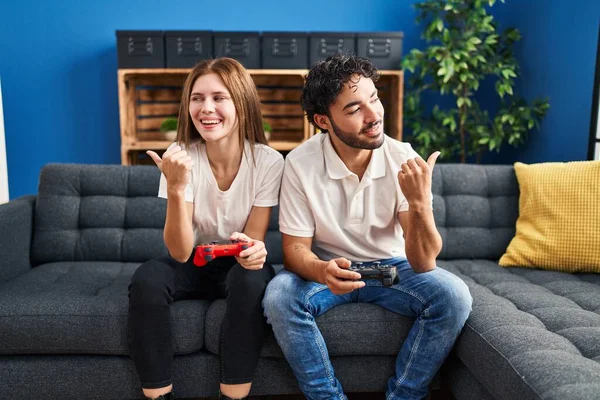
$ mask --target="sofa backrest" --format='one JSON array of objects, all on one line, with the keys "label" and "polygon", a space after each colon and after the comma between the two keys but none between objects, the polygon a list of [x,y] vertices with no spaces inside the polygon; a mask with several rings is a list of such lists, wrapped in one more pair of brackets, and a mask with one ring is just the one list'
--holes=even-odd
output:
[{"label": "sofa backrest", "polygon": [[[35,211],[32,256],[34,264],[62,261],[106,261],[141,262],[168,254],[163,239],[163,230],[166,213],[166,200],[157,197],[160,174],[155,166],[91,165],[77,164],[48,164],[42,168]],[[281,239],[278,231],[277,210],[273,210],[273,215],[267,236],[270,263],[281,263]]]},{"label": "sofa backrest", "polygon": [[519,190],[513,166],[504,165],[481,165],[437,164],[434,169],[432,188],[434,200],[434,215],[437,227],[443,239],[443,248],[439,258],[444,259],[476,258],[491,259],[499,259],[506,249],[515,232],[515,226],[518,215]]},{"label": "sofa backrest", "polygon": [[[34,264],[61,261],[106,261],[141,262],[168,254],[162,236],[166,210],[166,201],[157,197],[160,172],[153,166],[88,165],[79,164],[49,164],[42,169],[35,212],[32,257]],[[518,186],[512,166],[491,166],[440,164],[434,168],[433,187],[435,221],[444,243],[440,259],[475,258],[498,259],[504,252],[515,232],[515,225],[518,214]],[[278,208],[274,206],[265,242],[269,251],[268,262],[272,264],[282,264],[281,236],[278,230]]]},{"label": "sofa backrest", "polygon": [[32,259],[35,264],[60,261],[107,261],[140,262],[168,254],[162,238],[162,234],[166,212],[166,200],[156,198],[160,175],[157,167],[143,166],[126,167],[114,165],[48,164],[42,168],[35,211],[32,250]]}]

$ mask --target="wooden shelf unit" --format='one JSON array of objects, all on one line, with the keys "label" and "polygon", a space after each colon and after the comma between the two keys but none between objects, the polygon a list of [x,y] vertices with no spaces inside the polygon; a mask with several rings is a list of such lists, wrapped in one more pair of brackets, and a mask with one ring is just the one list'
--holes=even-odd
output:
[{"label": "wooden shelf unit", "polygon": [[[160,131],[161,121],[170,116],[177,118],[183,83],[191,69],[118,69],[118,84],[122,165],[143,164],[146,150],[163,151],[171,144]],[[249,71],[256,84],[261,102],[263,118],[271,124],[273,130],[268,145],[280,151],[289,151],[315,134],[315,129],[306,119],[299,100],[305,76],[309,70],[273,70],[259,69]],[[399,70],[380,71],[381,77],[376,84],[385,110],[385,129],[387,134],[401,141],[402,136],[403,71]]]}]

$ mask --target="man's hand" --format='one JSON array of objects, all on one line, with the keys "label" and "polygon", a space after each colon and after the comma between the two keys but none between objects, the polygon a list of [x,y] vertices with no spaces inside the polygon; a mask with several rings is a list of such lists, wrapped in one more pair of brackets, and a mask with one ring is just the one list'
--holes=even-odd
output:
[{"label": "man's hand", "polygon": [[324,282],[332,292],[337,295],[345,294],[357,289],[364,287],[365,283],[362,281],[356,281],[362,277],[359,273],[348,270],[352,262],[344,258],[337,258],[329,261],[324,271]]},{"label": "man's hand", "polygon": [[191,175],[191,170],[193,166],[193,161],[186,151],[182,149],[178,144],[165,152],[161,158],[158,154],[153,151],[149,150],[146,152],[152,159],[164,175],[167,181],[167,186],[168,190],[180,193],[184,192],[187,185],[190,181]]},{"label": "man's hand", "polygon": [[255,243],[247,249],[243,250],[239,255],[235,257],[238,263],[244,268],[250,270],[261,270],[266,260],[267,253],[264,242],[252,239],[243,233],[235,232],[230,235],[230,240],[242,240]]},{"label": "man's hand", "polygon": [[430,155],[426,163],[420,156],[414,159],[410,159],[401,165],[401,169],[398,173],[398,181],[403,194],[407,200],[410,206],[421,206],[430,207],[431,201],[431,197],[432,175],[434,166],[437,159],[441,153],[437,151]]}]

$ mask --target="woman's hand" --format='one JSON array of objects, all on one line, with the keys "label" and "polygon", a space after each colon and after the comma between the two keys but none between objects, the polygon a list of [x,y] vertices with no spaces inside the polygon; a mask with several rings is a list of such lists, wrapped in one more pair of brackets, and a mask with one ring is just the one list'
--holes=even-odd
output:
[{"label": "woman's hand", "polygon": [[238,263],[244,268],[250,270],[261,270],[266,260],[267,253],[264,242],[252,239],[243,233],[235,232],[230,235],[230,240],[241,240],[254,243],[252,246],[242,251],[239,255],[235,257]]},{"label": "woman's hand", "polygon": [[189,154],[178,145],[176,145],[165,152],[161,158],[158,154],[153,151],[149,150],[146,152],[156,164],[167,180],[167,189],[174,192],[183,193],[187,185],[190,181],[191,175],[191,170],[193,166],[193,162]]}]

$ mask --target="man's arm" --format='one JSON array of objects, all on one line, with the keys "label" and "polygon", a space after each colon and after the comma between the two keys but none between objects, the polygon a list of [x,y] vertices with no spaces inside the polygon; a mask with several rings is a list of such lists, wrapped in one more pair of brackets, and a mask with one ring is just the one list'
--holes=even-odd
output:
[{"label": "man's arm", "polygon": [[442,240],[436,228],[432,208],[431,192],[433,168],[440,153],[435,151],[426,162],[420,157],[409,159],[401,165],[401,169],[398,174],[398,179],[401,190],[408,203],[408,211],[402,211],[398,213],[398,219],[404,232],[406,256],[411,266],[415,272],[427,272],[433,270],[436,265],[436,258],[442,249]]},{"label": "man's arm", "polygon": [[316,282],[327,285],[333,294],[342,294],[347,293],[359,288],[364,287],[365,283],[356,279],[360,279],[360,274],[348,270],[351,262],[344,258],[337,258],[327,262],[319,259],[311,250],[312,241],[312,237],[300,237],[282,234],[283,242],[284,265],[286,269],[296,274],[306,280]]},{"label": "man's arm", "polygon": [[327,262],[321,260],[311,251],[312,237],[301,237],[284,234],[282,234],[282,244],[284,259],[284,267],[288,270],[296,274],[306,280],[312,281],[320,283],[324,283],[324,272]]},{"label": "man's arm", "polygon": [[440,252],[442,247],[442,239],[435,225],[433,213],[430,205],[420,207],[416,206],[411,206],[407,212],[402,212],[398,213],[398,219],[403,229],[405,242],[406,254],[409,263],[415,272],[427,272],[433,270],[436,265],[436,259]]}]

